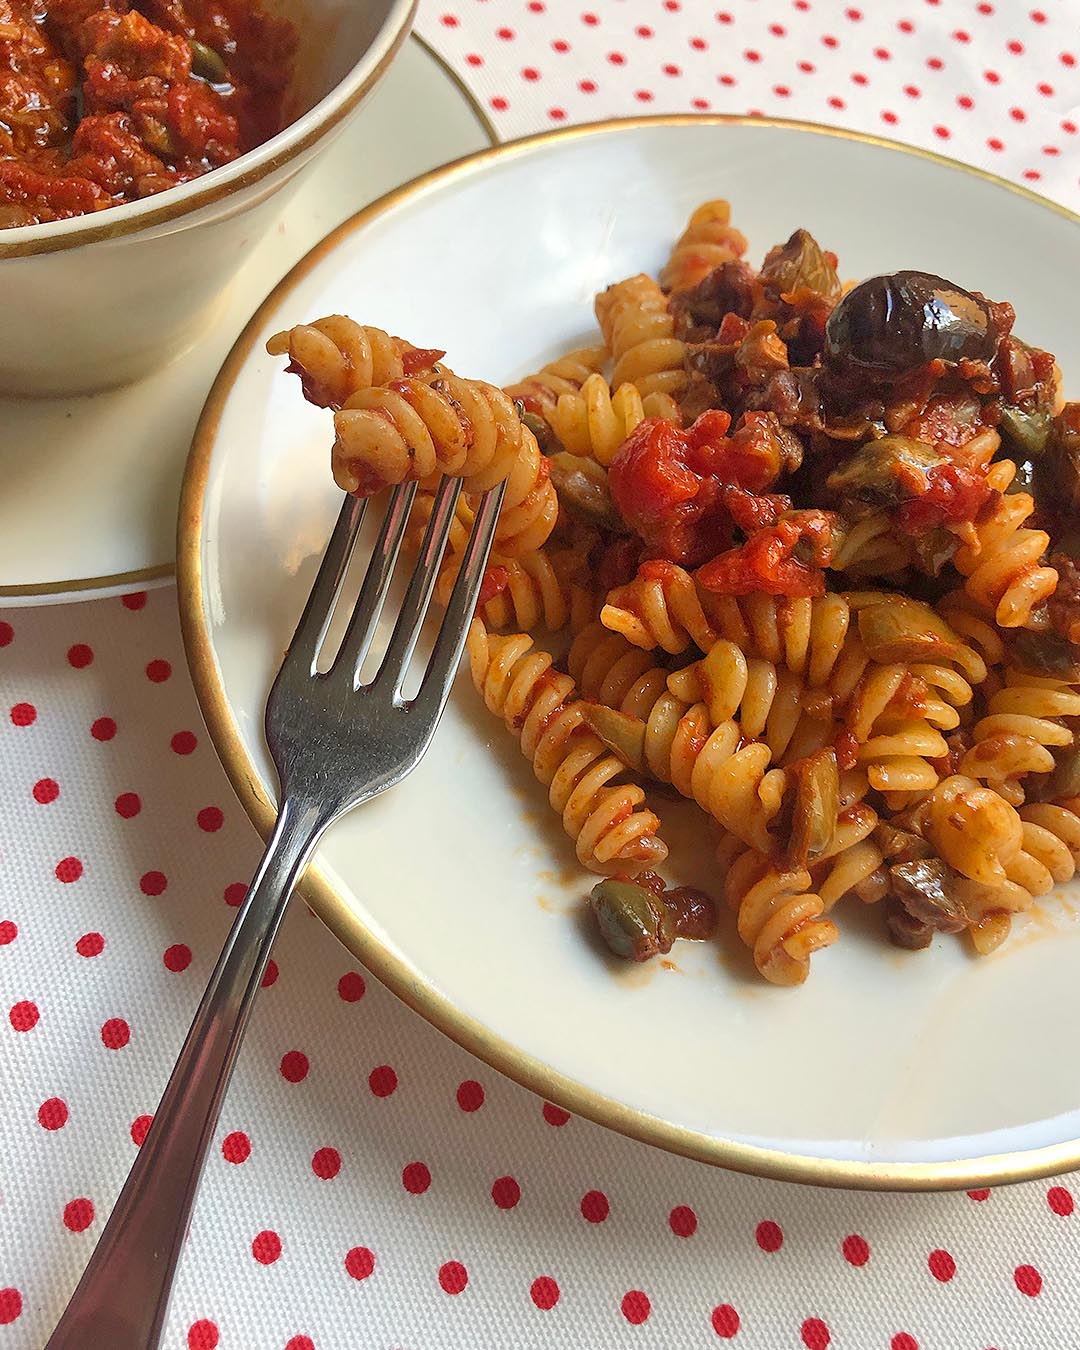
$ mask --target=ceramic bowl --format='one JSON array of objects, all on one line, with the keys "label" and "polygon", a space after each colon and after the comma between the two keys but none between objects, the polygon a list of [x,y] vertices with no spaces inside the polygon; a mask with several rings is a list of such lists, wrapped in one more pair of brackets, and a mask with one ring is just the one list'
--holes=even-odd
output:
[{"label": "ceramic bowl", "polygon": [[[159,367],[191,346],[209,323],[231,280],[278,211],[282,190],[296,186],[298,170],[321,150],[384,73],[407,32],[416,0],[306,0],[291,97],[292,121],[282,132],[228,165],[161,194],[83,217],[0,231],[0,393],[24,395],[90,392],[125,383]],[[293,17],[294,10],[282,0],[278,11]]]},{"label": "ceramic bowl", "polygon": [[[486,711],[464,670],[427,756],[402,784],[340,820],[325,836],[304,881],[305,897],[366,965],[421,1013],[476,1054],[571,1111],[694,1158],[781,1178],[860,1187],[982,1186],[1080,1165],[1078,881],[1041,900],[994,955],[975,958],[955,939],[912,953],[888,945],[878,909],[849,899],[834,910],[841,940],[816,956],[807,984],[790,990],[763,983],[727,917],[716,943],[677,943],[668,962],[620,966],[591,939],[582,901],[591,883],[512,736]],[[219,376],[192,446],[179,525],[180,601],[191,668],[208,727],[243,804],[264,832],[272,820],[275,779],[261,733],[266,695],[310,587],[341,498],[330,476],[331,415],[309,405],[263,344],[277,329],[330,312],[344,312],[440,349],[459,372],[506,384],[568,349],[594,341],[593,294],[613,280],[660,267],[694,206],[727,196],[755,260],[801,225],[839,255],[841,276],[852,279],[908,267],[932,271],[1016,304],[1018,332],[1058,355],[1070,398],[1080,393],[1080,336],[1061,289],[1080,248],[1080,221],[1034,195],[932,155],[836,130],[750,119],[660,118],[563,131],[485,151],[391,195],[336,231],[284,280],[253,319]],[[719,879],[707,821],[694,805],[657,797],[672,878],[716,891]]]}]

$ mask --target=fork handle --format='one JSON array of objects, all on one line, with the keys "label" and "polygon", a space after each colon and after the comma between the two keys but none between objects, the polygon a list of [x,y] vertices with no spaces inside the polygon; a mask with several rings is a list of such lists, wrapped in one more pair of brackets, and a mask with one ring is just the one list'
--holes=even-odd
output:
[{"label": "fork handle", "polygon": [[258,869],[229,934],[144,1141],[89,1263],[45,1350],[154,1350],[158,1345],[173,1280],[203,1162],[246,1025],[288,898],[326,823],[315,807],[298,807],[286,798]]}]

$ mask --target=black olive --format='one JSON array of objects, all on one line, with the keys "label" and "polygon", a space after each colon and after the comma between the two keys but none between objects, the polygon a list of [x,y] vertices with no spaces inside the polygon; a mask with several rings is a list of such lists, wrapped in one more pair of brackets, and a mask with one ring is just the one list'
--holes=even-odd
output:
[{"label": "black olive", "polygon": [[936,275],[915,271],[902,271],[869,279],[852,289],[833,310],[826,325],[825,359],[832,365],[851,365],[887,378],[937,359],[954,362],[964,358],[989,360],[996,350],[997,334],[987,301]]}]

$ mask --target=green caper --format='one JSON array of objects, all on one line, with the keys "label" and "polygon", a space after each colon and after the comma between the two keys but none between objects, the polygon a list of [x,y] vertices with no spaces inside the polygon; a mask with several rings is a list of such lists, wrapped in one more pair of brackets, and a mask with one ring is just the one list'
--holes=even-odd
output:
[{"label": "green caper", "polygon": [[211,84],[228,83],[228,73],[226,65],[222,57],[218,52],[195,39],[189,39],[192,60],[191,69],[193,75]]},{"label": "green caper", "polygon": [[1028,411],[1013,405],[1006,405],[1001,411],[999,430],[1007,442],[1028,455],[1037,457],[1047,448],[1052,423],[1048,410],[1038,408]]},{"label": "green caper", "polygon": [[669,930],[670,916],[666,906],[650,891],[632,882],[616,878],[607,878],[596,885],[591,892],[590,904],[605,942],[615,954],[625,959],[640,962],[670,950],[674,936]]}]

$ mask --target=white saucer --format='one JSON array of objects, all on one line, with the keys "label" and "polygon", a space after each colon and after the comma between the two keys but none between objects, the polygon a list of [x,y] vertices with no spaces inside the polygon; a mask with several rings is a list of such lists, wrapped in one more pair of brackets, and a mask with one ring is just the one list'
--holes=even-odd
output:
[{"label": "white saucer", "polygon": [[383,82],[333,145],[302,173],[276,224],[259,243],[225,297],[218,318],[200,341],[168,367],[131,386],[89,397],[47,400],[0,400],[0,480],[4,485],[0,522],[0,598],[10,604],[81,598],[172,576],[180,481],[193,429],[215,374],[247,319],[275,283],[327,232],[370,201],[403,182],[438,165],[491,144],[495,139],[487,118],[437,56],[415,35],[405,44]]}]

